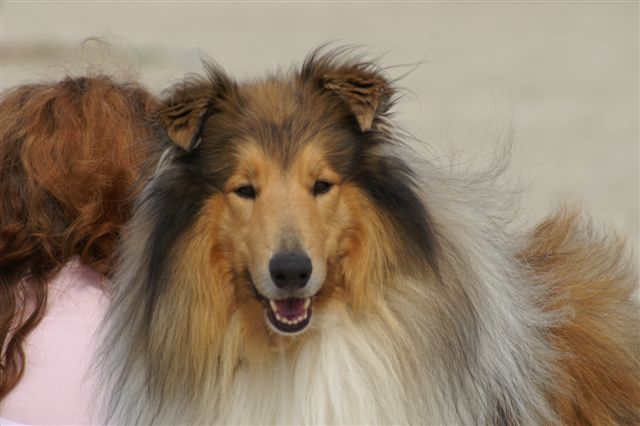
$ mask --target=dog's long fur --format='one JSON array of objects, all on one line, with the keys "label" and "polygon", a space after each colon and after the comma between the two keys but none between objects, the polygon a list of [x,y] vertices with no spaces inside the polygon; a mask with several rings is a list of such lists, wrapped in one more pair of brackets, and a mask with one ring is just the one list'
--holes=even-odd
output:
[{"label": "dog's long fur", "polygon": [[24,370],[25,360],[22,345],[29,332],[38,324],[46,308],[47,283],[73,257],[97,271],[110,276],[112,269],[112,256],[120,231],[130,214],[132,201],[143,166],[152,151],[149,141],[149,132],[157,100],[140,85],[130,82],[118,82],[104,74],[85,77],[70,77],[58,82],[20,86],[2,93],[0,107],[0,398],[7,394],[19,380]]},{"label": "dog's long fur", "polygon": [[[140,198],[122,245],[116,294],[108,314],[98,366],[103,374],[103,421],[121,424],[359,423],[430,424],[628,424],[640,422],[638,309],[632,298],[638,276],[619,239],[595,237],[592,227],[570,212],[550,217],[531,234],[518,235],[508,231],[504,213],[495,204],[494,180],[489,174],[466,177],[425,162],[414,168],[389,118],[396,91],[376,65],[344,58],[340,53],[312,54],[299,70],[239,85],[213,65],[205,78],[189,78],[169,92],[160,113],[156,139],[167,151]],[[314,261],[314,273],[322,274],[310,326],[301,334],[283,335],[266,324],[261,300],[273,292],[260,274],[277,238],[293,233]],[[316,167],[336,183],[326,195],[304,196],[306,174]],[[234,187],[261,174],[254,201],[239,199]],[[253,164],[249,177],[238,177],[247,163]]]}]

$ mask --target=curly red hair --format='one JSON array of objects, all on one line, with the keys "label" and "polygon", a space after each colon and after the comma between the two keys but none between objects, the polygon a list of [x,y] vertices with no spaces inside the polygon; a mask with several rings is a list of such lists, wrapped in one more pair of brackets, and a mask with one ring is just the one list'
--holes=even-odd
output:
[{"label": "curly red hair", "polygon": [[71,259],[77,256],[82,263],[106,275],[111,273],[114,247],[122,227],[129,216],[131,204],[145,161],[151,150],[149,136],[156,99],[139,85],[132,83],[119,83],[106,76],[69,78],[57,83],[20,86],[2,95],[0,106],[0,343],[0,399],[17,384],[24,370],[25,356],[22,347],[25,338],[43,316],[47,298],[47,282]]}]

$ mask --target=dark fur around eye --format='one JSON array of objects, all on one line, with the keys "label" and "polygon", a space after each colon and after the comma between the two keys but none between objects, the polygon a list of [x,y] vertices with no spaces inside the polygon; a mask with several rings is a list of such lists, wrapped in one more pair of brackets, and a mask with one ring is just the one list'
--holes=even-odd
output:
[{"label": "dark fur around eye", "polygon": [[330,190],[333,185],[333,184],[330,183],[325,181],[316,181],[313,188],[313,192],[315,196],[326,193]]},{"label": "dark fur around eye", "polygon": [[253,186],[252,186],[246,185],[248,186],[243,186],[236,189],[234,191],[237,195],[243,198],[251,199],[255,199],[256,197],[256,192]]}]

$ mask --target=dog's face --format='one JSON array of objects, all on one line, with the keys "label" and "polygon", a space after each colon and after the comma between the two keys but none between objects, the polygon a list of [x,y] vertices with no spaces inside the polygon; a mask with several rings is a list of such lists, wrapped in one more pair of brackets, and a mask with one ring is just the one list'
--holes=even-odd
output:
[{"label": "dog's face", "polygon": [[350,212],[341,187],[343,178],[327,160],[323,147],[315,142],[300,142],[299,150],[286,165],[274,158],[256,140],[243,145],[233,174],[225,184],[222,207],[224,209],[221,238],[230,246],[236,272],[246,270],[257,297],[263,302],[267,315],[268,323],[276,332],[295,333],[306,328],[311,319],[313,299],[325,284],[329,260],[339,256],[341,242],[349,224]]},{"label": "dog's face", "polygon": [[316,64],[299,75],[286,79],[277,77],[256,83],[237,85],[218,70],[213,70],[210,79],[184,88],[171,98],[160,117],[169,137],[183,149],[182,157],[177,160],[184,173],[195,174],[211,189],[197,197],[204,200],[197,216],[207,218],[211,263],[225,264],[234,287],[233,303],[235,311],[241,313],[248,328],[267,330],[280,335],[295,336],[309,327],[316,312],[333,302],[351,304],[373,291],[364,278],[368,270],[379,269],[373,250],[362,245],[392,246],[395,241],[380,241],[386,237],[375,231],[386,228],[379,223],[384,215],[376,201],[393,205],[393,196],[388,191],[406,191],[389,172],[393,168],[375,154],[384,138],[379,128],[392,90],[378,74],[353,66],[343,68]]}]

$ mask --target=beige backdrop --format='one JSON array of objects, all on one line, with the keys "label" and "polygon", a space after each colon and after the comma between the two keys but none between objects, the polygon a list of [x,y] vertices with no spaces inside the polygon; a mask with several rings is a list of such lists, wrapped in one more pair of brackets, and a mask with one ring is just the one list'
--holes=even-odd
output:
[{"label": "beige backdrop", "polygon": [[[532,221],[550,212],[563,198],[583,204],[598,222],[611,223],[638,243],[639,84],[638,3],[580,2],[362,3],[269,3],[137,2],[1,2],[1,88],[99,66],[112,72],[133,74],[155,90],[164,88],[187,72],[200,71],[200,56],[211,56],[237,78],[247,78],[299,62],[311,48],[332,39],[337,43],[363,45],[375,55],[383,54],[382,65],[389,66],[425,62],[400,82],[408,94],[398,109],[399,123],[440,152],[456,154],[457,161],[487,160],[511,134],[514,143],[512,177],[524,185],[522,214]],[[84,51],[77,52],[82,39],[98,36],[111,44],[110,49],[89,43]],[[393,76],[403,75],[409,67],[389,68]]]}]

